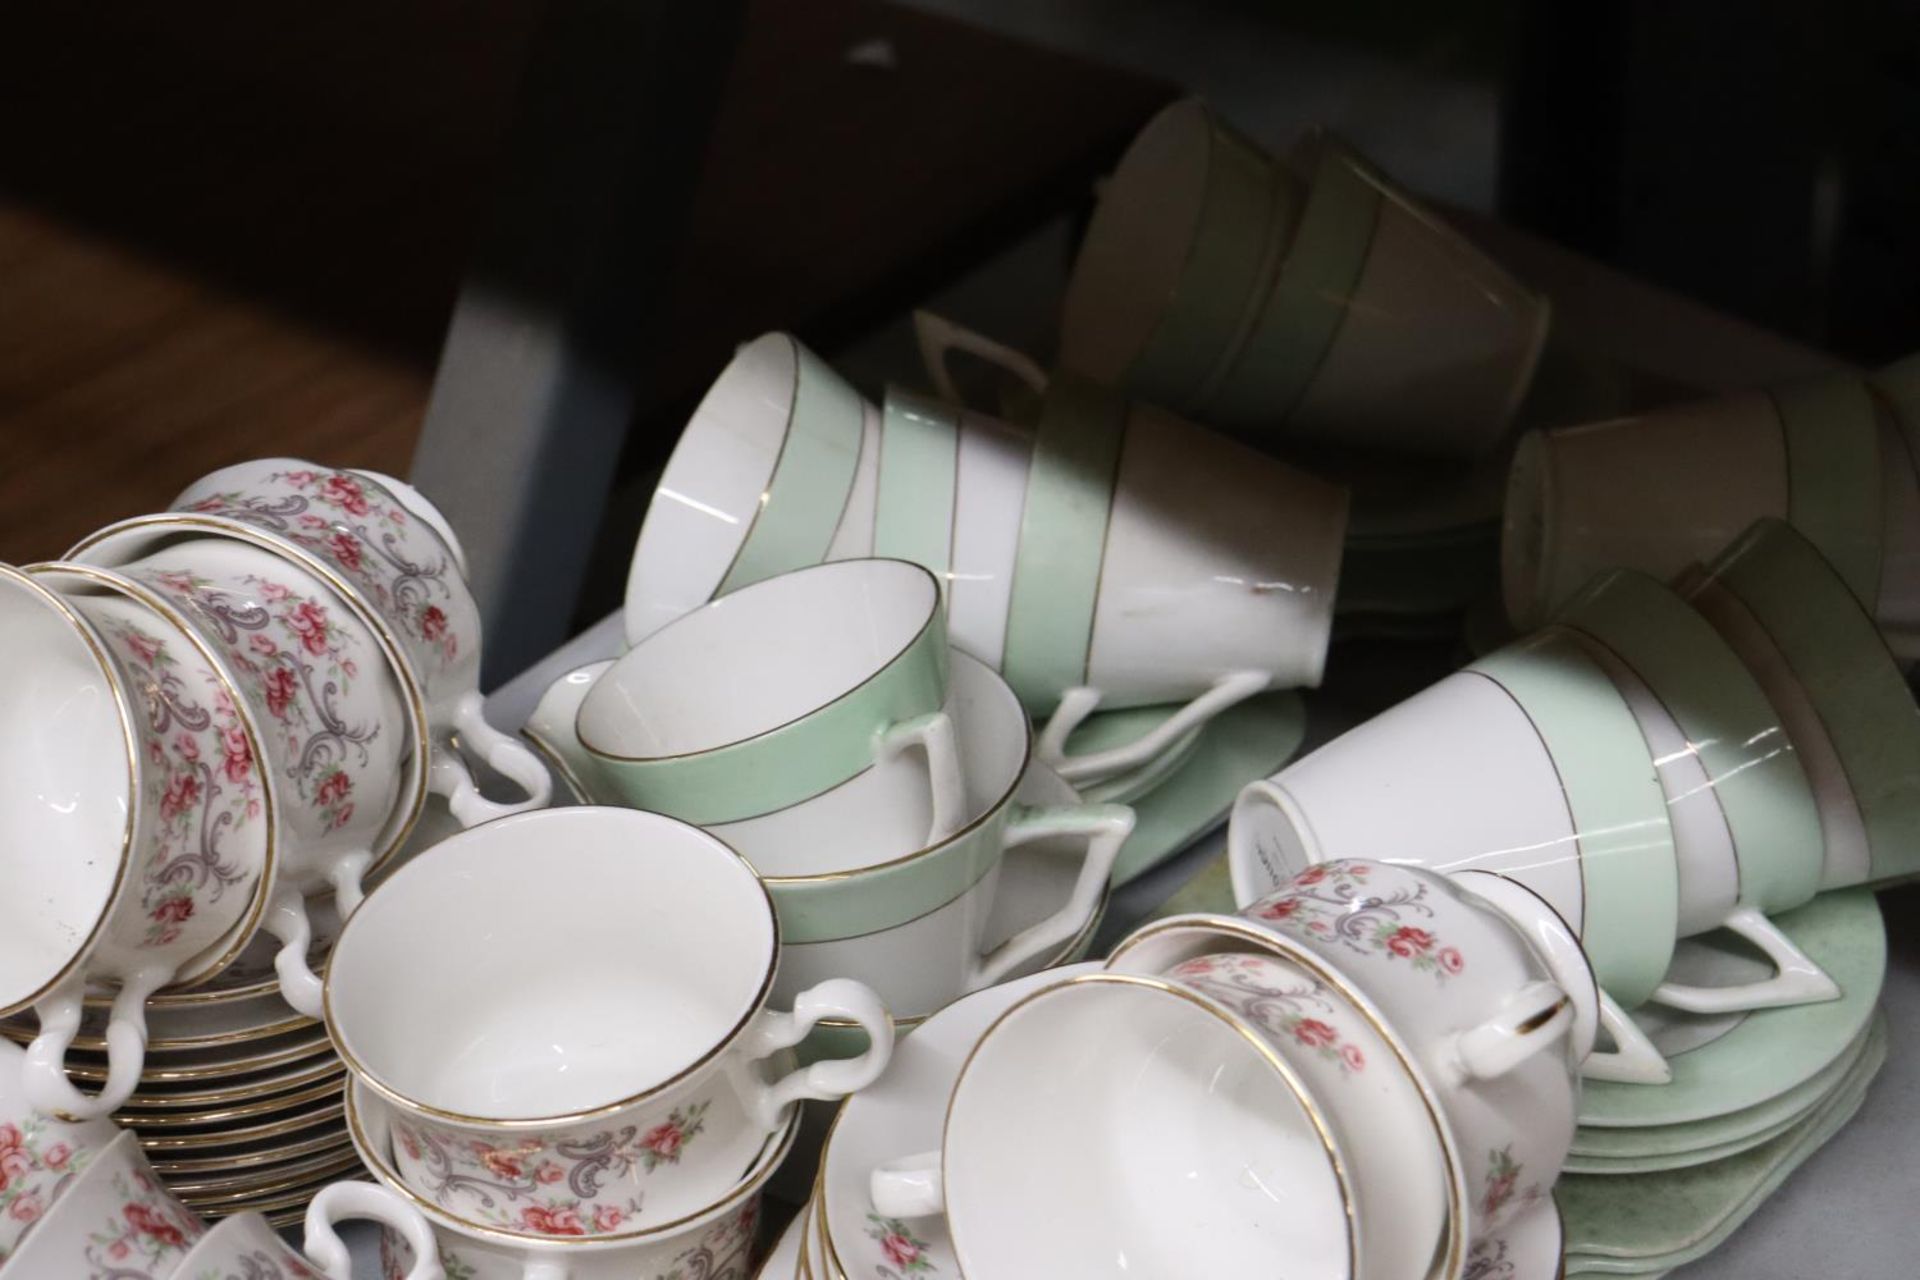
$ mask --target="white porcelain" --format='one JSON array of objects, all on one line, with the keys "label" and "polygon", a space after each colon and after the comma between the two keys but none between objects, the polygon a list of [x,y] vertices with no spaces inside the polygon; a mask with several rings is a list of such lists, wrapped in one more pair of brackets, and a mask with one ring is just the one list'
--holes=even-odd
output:
[{"label": "white porcelain", "polygon": [[1144,976],[1101,973],[1063,979],[1023,997],[984,1034],[954,1084],[940,1151],[883,1165],[873,1175],[874,1210],[883,1220],[943,1213],[962,1271],[977,1276],[1091,1277],[1255,1274],[1284,1257],[1291,1274],[1302,1277],[1355,1275],[1355,1236],[1367,1230],[1347,1185],[1348,1154],[1337,1147],[1319,1106],[1292,1068],[1239,1019],[1203,995]]},{"label": "white porcelain", "polygon": [[959,410],[953,526],[947,584],[950,635],[955,646],[998,670],[1001,664],[1020,533],[1019,512],[1023,509],[1033,446],[1032,429],[963,408]]},{"label": "white porcelain", "polygon": [[[34,1006],[41,1026],[23,1068],[27,1098],[37,1107],[80,1120],[108,1114],[135,1089],[145,1055],[145,998],[168,984],[204,980],[237,957],[257,925],[271,890],[275,858],[273,798],[257,774],[258,736],[219,672],[190,637],[134,600],[94,588],[78,573],[49,571],[25,574],[0,565],[0,648],[15,658],[0,681],[0,759],[7,771],[3,880],[14,887],[0,931],[0,1010]],[[118,984],[108,1024],[109,1078],[99,1094],[84,1096],[64,1072],[89,982]]]},{"label": "white porcelain", "polygon": [[[327,970],[327,1023],[343,1060],[393,1107],[400,1145],[393,1159],[408,1185],[449,1212],[507,1232],[565,1234],[586,1222],[596,1234],[657,1226],[713,1202],[773,1139],[801,1098],[840,1098],[869,1084],[885,1066],[892,1042],[892,1020],[870,989],[839,979],[802,993],[790,1014],[768,1010],[779,935],[767,893],[744,860],[713,837],[672,819],[632,810],[580,807],[522,815],[457,834],[395,871],[348,920]],[[825,1018],[853,1019],[872,1043],[861,1055],[783,1073],[776,1057]]]},{"label": "white porcelain", "polygon": [[75,1179],[57,1205],[35,1224],[4,1265],[8,1276],[49,1280],[85,1277],[89,1280],[164,1280],[179,1272],[182,1261],[207,1229],[197,1216],[167,1193],[142,1154],[136,1135],[124,1132],[97,1153],[89,1168]]},{"label": "white porcelain", "polygon": [[873,548],[878,491],[878,466],[881,436],[881,414],[878,407],[863,400],[860,404],[862,425],[860,450],[852,485],[847,494],[845,505],[824,558],[828,561],[870,557],[875,553]]},{"label": "white porcelain", "polygon": [[1398,1060],[1395,1049],[1339,991],[1280,957],[1261,953],[1231,952],[1194,957],[1178,964],[1162,976],[1218,1001],[1264,1034],[1274,1049],[1291,1063],[1321,1104],[1354,1162],[1348,1174],[1358,1211],[1376,1229],[1358,1241],[1357,1276],[1391,1280],[1424,1275],[1447,1253],[1445,1235],[1454,1214],[1440,1128],[1410,1070]]},{"label": "white porcelain", "polygon": [[[1095,781],[1148,763],[1218,712],[1267,687],[1316,686],[1323,672],[1348,506],[1348,492],[1149,405],[1134,403],[1125,409],[1124,437],[1114,478],[1081,685],[1055,689],[1029,709],[1049,717],[1039,755],[1072,782]],[[992,360],[1044,401],[1049,383],[1031,359],[923,311],[914,317],[930,375],[944,397],[961,399],[946,365],[958,349]],[[1002,521],[1017,547],[1026,488],[967,489],[968,445],[964,418],[955,496],[954,578],[979,572],[968,559],[977,543],[958,534],[978,519]],[[1182,702],[1185,707],[1134,743],[1076,759],[1065,756],[1066,737],[1095,709]],[[1014,571],[1009,565],[1004,606],[997,617],[967,601],[968,627],[954,630],[955,644],[1003,667]],[[1007,476],[1025,434],[1006,427],[996,437],[974,428],[990,476]],[[984,573],[992,574],[1005,541],[983,554]],[[979,632],[1003,638],[975,647]],[[975,502],[991,514],[975,517]]]},{"label": "white porcelain", "polygon": [[294,1251],[260,1212],[244,1212],[224,1218],[207,1232],[180,1263],[179,1274],[186,1280],[353,1280],[352,1257],[336,1229],[339,1222],[356,1219],[371,1221],[404,1240],[420,1260],[395,1274],[395,1280],[445,1280],[429,1225],[421,1215],[393,1191],[363,1182],[341,1181],[322,1188],[312,1199],[305,1216],[303,1248]]},{"label": "white porcelain", "polygon": [[[464,826],[543,806],[550,796],[551,778],[523,743],[488,724],[479,687],[482,640],[479,608],[459,566],[460,555],[439,531],[445,522],[387,491],[365,473],[338,471],[297,459],[272,458],[229,466],[201,478],[174,499],[173,511],[232,520],[263,532],[281,553],[327,571],[377,619],[402,656],[403,677],[412,680],[430,721],[435,787]],[[525,792],[523,800],[495,802],[481,793],[460,753],[464,749]]]},{"label": "white porcelain", "polygon": [[445,545],[454,558],[455,566],[464,578],[469,572],[465,550],[443,512],[414,486],[384,473],[364,468],[351,468],[350,473],[371,481],[401,501],[407,511],[426,523]]},{"label": "white porcelain", "polygon": [[[538,1237],[507,1233],[445,1212],[412,1190],[391,1163],[390,1107],[361,1081],[348,1092],[347,1123],[356,1153],[383,1187],[401,1196],[433,1226],[441,1262],[454,1280],[656,1280],[746,1280],[764,1186],[791,1151],[799,1120],[796,1116],[726,1191],[682,1219],[650,1229],[624,1230],[612,1235],[566,1234]],[[416,1252],[391,1229],[382,1238],[383,1275],[389,1280],[404,1280]]]},{"label": "white porcelain", "polygon": [[[836,491],[781,495],[815,501],[824,513],[825,529],[813,530],[815,559],[845,531],[851,542],[836,547],[843,554],[867,554],[857,540],[872,537],[872,499],[876,460],[864,445],[878,441],[878,420],[873,410],[789,334],[769,333],[740,346],[689,419],[655,491],[640,532],[630,566],[624,618],[629,645],[731,588],[749,584],[733,576],[762,512],[769,508],[774,482],[790,438],[813,443],[849,467],[833,477],[843,486]],[[796,419],[805,397],[816,397],[825,419]],[[805,474],[792,478],[803,483],[829,483],[828,478]],[[853,517],[841,523],[843,509]]]},{"label": "white porcelain", "polygon": [[24,1238],[55,1205],[98,1155],[121,1131],[104,1117],[72,1123],[33,1108],[26,1099],[21,1079],[25,1050],[0,1040],[0,1268]]}]

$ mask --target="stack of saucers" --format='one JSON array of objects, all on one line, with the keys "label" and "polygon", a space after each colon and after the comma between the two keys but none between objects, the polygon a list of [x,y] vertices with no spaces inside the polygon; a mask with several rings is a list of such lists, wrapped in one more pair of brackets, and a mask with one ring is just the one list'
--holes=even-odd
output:
[{"label": "stack of saucers", "polygon": [[[1776,921],[1840,982],[1845,995],[1832,1002],[1722,1016],[1646,1010],[1635,1016],[1675,1070],[1671,1083],[1657,1086],[1591,1083],[1581,1096],[1581,1122],[1558,1194],[1567,1220],[1568,1273],[1658,1274],[1705,1254],[1754,1213],[1770,1192],[1854,1114],[1885,1058],[1887,1035],[1876,1007],[1885,967],[1885,933],[1874,897],[1863,889],[1830,894]],[[1717,938],[1683,942],[1675,965],[1703,984],[1748,980],[1761,963]]]}]

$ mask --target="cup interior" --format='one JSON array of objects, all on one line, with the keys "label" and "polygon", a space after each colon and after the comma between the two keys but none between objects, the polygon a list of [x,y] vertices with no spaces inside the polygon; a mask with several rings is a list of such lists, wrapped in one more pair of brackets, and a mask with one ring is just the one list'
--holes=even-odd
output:
[{"label": "cup interior", "polygon": [[109,910],[127,860],[134,818],[132,711],[91,629],[47,590],[8,571],[0,574],[0,651],[15,659],[0,665],[0,882],[13,888],[0,896],[0,1008],[36,997],[87,946]]},{"label": "cup interior", "polygon": [[1118,1280],[1137,1275],[1253,1275],[1269,1272],[1285,1258],[1284,1274],[1303,1280],[1350,1276],[1349,1204],[1328,1140],[1268,1047],[1209,1003],[1155,981],[1101,973],[1047,987],[1010,1011],[980,1042],[955,1088],[947,1121],[943,1160],[948,1219],[961,1265],[970,1275],[1045,1275],[1058,1280]]},{"label": "cup interior", "polygon": [[634,810],[584,807],[534,812],[486,824],[453,836],[392,875],[354,912],[335,947],[327,978],[327,1022],[344,1058],[390,1097],[459,1117],[504,1120],[562,1118],[628,1101],[685,1073],[727,1045],[759,1007],[771,980],[776,940],[772,908],[751,868],[721,841],[673,819]]},{"label": "cup interior", "polygon": [[1123,156],[1098,203],[1071,274],[1064,303],[1062,363],[1101,382],[1121,380],[1150,340],[1180,281],[1204,206],[1212,127],[1206,107],[1191,98],[1168,107],[1150,121]]},{"label": "cup interior", "polygon": [[784,333],[769,333],[741,346],[695,410],[677,444],[652,498],[637,541],[629,582],[629,619],[629,639],[634,641],[712,597],[748,536],[775,470],[788,429],[798,384],[799,358],[795,340]]},{"label": "cup interior", "polygon": [[656,759],[710,750],[769,732],[822,707],[857,688],[900,655],[931,623],[939,610],[939,586],[925,568],[896,560],[847,560],[807,568],[765,580],[716,600],[644,639],[607,671],[582,703],[578,723],[581,740],[591,751],[626,759]]}]

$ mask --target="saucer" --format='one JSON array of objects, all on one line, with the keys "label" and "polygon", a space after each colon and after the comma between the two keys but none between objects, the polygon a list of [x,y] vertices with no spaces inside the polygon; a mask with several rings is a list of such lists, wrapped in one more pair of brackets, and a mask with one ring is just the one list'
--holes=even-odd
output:
[{"label": "saucer", "polygon": [[913,1035],[899,1042],[885,1075],[875,1084],[847,1099],[829,1131],[823,1153],[819,1185],[827,1276],[957,1276],[961,1271],[943,1219],[937,1216],[909,1223],[874,1215],[869,1201],[869,1174],[878,1164],[941,1145],[948,1099],[963,1062],[990,1025],[1025,994],[1072,974],[1095,971],[1101,966],[1091,963],[1048,971],[968,995],[925,1021]]},{"label": "saucer", "polygon": [[[1805,1104],[1765,1126],[1722,1142],[1655,1154],[1620,1156],[1570,1156],[1564,1171],[1595,1176],[1626,1176],[1684,1169],[1727,1159],[1763,1145],[1799,1127],[1832,1099],[1863,1089],[1883,1067],[1887,1052],[1884,1014],[1877,1015],[1868,1032],[1843,1060],[1845,1069],[1832,1077],[1823,1072],[1824,1087]],[[1607,1132],[1630,1134],[1643,1131],[1620,1130]]]},{"label": "saucer", "polygon": [[1560,1280],[1564,1275],[1564,1226],[1558,1204],[1548,1196],[1502,1230],[1480,1241],[1469,1254],[1462,1280]]},{"label": "saucer", "polygon": [[1727,1144],[1760,1132],[1773,1131],[1800,1119],[1839,1088],[1870,1045],[1878,1018],[1834,1061],[1806,1081],[1772,1099],[1749,1108],[1705,1120],[1662,1126],[1610,1128],[1582,1128],[1577,1132],[1571,1152],[1575,1157],[1608,1160],[1678,1155]]},{"label": "saucer", "polygon": [[[1128,804],[1155,789],[1190,759],[1207,725],[1194,725],[1157,756],[1142,765],[1080,788],[1082,796],[1091,803]],[[1067,757],[1092,754],[1129,743],[1150,732],[1182,708],[1175,706],[1148,706],[1092,714],[1069,735],[1066,746]]]},{"label": "saucer", "polygon": [[[1866,1027],[1877,1004],[1886,967],[1885,929],[1873,894],[1864,888],[1825,893],[1805,906],[1774,919],[1783,932],[1842,987],[1840,1000],[1731,1015],[1691,1015],[1648,1005],[1632,1014],[1673,1068],[1672,1080],[1664,1086],[1587,1081],[1581,1093],[1579,1121],[1583,1127],[1608,1128],[1675,1125],[1728,1115],[1774,1099],[1812,1078],[1842,1055]],[[1684,941],[1676,950],[1673,973],[1679,980],[1707,985],[1750,980],[1760,963],[1713,935]]]}]

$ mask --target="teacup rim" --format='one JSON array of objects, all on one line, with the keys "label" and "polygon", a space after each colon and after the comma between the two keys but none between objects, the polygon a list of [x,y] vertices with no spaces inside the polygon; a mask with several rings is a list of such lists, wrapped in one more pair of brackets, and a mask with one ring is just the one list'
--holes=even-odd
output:
[{"label": "teacup rim", "polygon": [[107,929],[126,888],[131,872],[135,843],[146,820],[145,805],[138,782],[138,755],[133,704],[117,668],[96,629],[70,604],[23,569],[0,562],[0,589],[9,586],[22,590],[61,617],[71,632],[81,640],[104,680],[119,716],[125,768],[124,792],[127,803],[115,873],[86,934],[59,969],[22,999],[0,1006],[0,1017],[28,1008],[82,969]]},{"label": "teacup rim", "polygon": [[658,764],[699,759],[759,742],[810,719],[858,694],[915,649],[933,628],[944,621],[943,598],[938,578],[923,565],[896,557],[865,556],[801,566],[773,574],[708,601],[657,628],[617,657],[594,684],[609,678],[649,644],[675,628],[700,617],[714,607],[768,584],[778,583],[799,575],[875,563],[897,564],[915,571],[932,587],[931,602],[926,617],[898,649],[851,686],[780,723],[738,737],[689,750],[653,755],[623,755],[593,744],[583,726],[587,699],[583,699],[575,718],[575,735],[583,748],[597,759],[616,764]]}]

